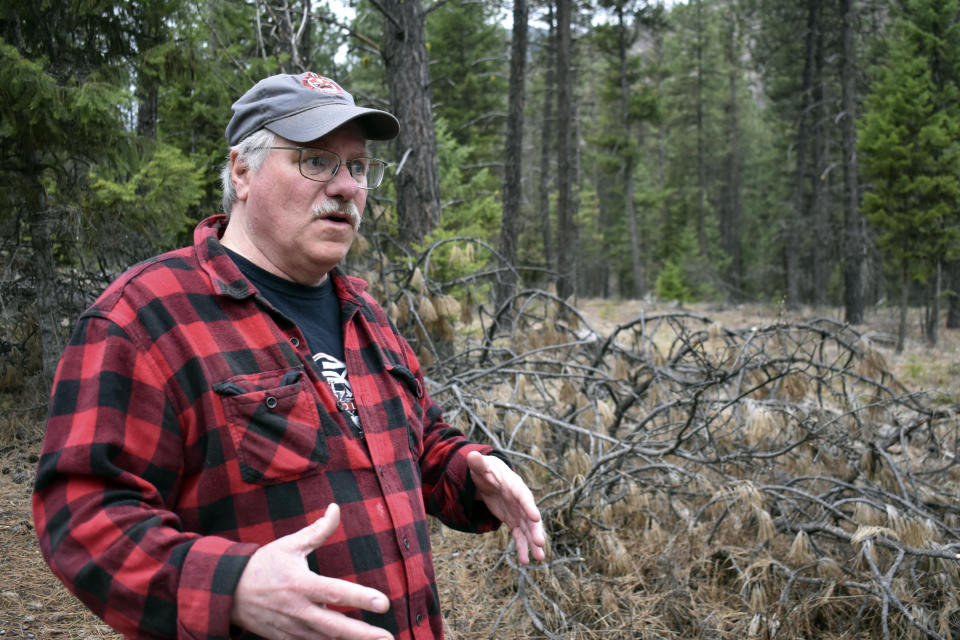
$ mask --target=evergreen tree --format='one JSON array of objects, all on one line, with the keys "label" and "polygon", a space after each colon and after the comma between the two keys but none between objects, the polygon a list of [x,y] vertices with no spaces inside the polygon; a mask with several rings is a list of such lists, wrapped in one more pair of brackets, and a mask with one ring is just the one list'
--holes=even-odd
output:
[{"label": "evergreen tree", "polygon": [[502,162],[508,91],[508,68],[510,33],[500,24],[501,16],[495,3],[461,2],[448,3],[429,14],[427,22],[432,95],[434,113],[446,121],[455,140],[461,144],[469,143],[478,157],[468,159],[468,164],[488,165],[493,162]]},{"label": "evergreen tree", "polygon": [[432,109],[432,89],[426,38],[426,16],[422,0],[381,0],[374,5],[383,16],[382,57],[389,89],[391,110],[403,124],[396,142],[402,168],[396,177],[398,228],[401,240],[406,244],[419,243],[439,223],[441,211],[440,179],[438,174],[436,134]]},{"label": "evergreen tree", "polygon": [[509,108],[505,134],[502,208],[500,241],[501,269],[496,292],[496,309],[502,309],[514,293],[519,279],[516,270],[518,254],[518,235],[522,206],[523,140],[527,51],[528,29],[528,8],[526,0],[513,0],[513,26],[511,39]]},{"label": "evergreen tree", "polygon": [[855,41],[855,22],[858,18],[856,0],[842,0],[843,13],[842,100],[843,113],[841,123],[842,134],[844,197],[843,270],[845,319],[848,323],[855,324],[863,323],[864,311],[862,274],[866,246],[865,229],[860,211],[859,160],[856,147],[857,131],[857,55]]},{"label": "evergreen tree", "polygon": [[949,38],[956,38],[956,0],[911,0],[905,4],[903,13],[894,26],[887,60],[875,70],[876,76],[867,99],[860,142],[863,172],[868,182],[863,201],[864,212],[876,230],[878,244],[897,269],[900,278],[901,307],[897,349],[901,351],[904,345],[910,281],[928,282],[944,261],[956,257],[960,243],[957,215],[960,198],[960,120],[957,113],[957,88],[952,80],[944,82],[937,76],[945,71],[942,64],[949,59],[935,52],[952,55]]},{"label": "evergreen tree", "polygon": [[573,39],[574,7],[572,0],[557,0],[557,53],[556,57],[557,99],[557,184],[558,188],[557,209],[557,295],[564,300],[576,293],[578,229],[576,223],[577,202],[574,193],[579,180],[575,131],[576,98],[573,91],[574,55]]},{"label": "evergreen tree", "polygon": [[[718,209],[722,196],[723,157],[721,151],[726,145],[722,107],[727,98],[724,76],[721,32],[722,22],[717,7],[699,0],[675,7],[670,14],[671,31],[665,43],[665,59],[670,60],[669,77],[664,86],[664,114],[669,130],[667,141],[667,187],[670,192],[662,244],[659,248],[659,258],[682,268],[688,285],[696,297],[712,297],[717,293],[718,275],[726,262],[720,247]],[[678,241],[686,233],[692,233],[696,241],[692,247]]]},{"label": "evergreen tree", "polygon": [[840,145],[842,134],[837,128],[842,119],[840,64],[833,64],[843,57],[843,19],[839,4],[809,0],[799,3],[792,0],[746,0],[760,25],[753,40],[752,53],[762,74],[771,125],[781,132],[774,143],[779,153],[777,164],[783,173],[770,183],[783,200],[776,206],[782,215],[776,223],[780,231],[777,269],[780,281],[777,285],[791,306],[806,302],[821,303],[826,300],[827,284],[841,257],[842,196],[834,167],[843,166]]},{"label": "evergreen tree", "polygon": [[555,127],[554,109],[556,96],[556,24],[553,0],[547,0],[547,13],[545,17],[548,28],[539,48],[539,56],[543,89],[538,115],[540,144],[536,194],[536,203],[537,225],[542,243],[543,262],[548,272],[556,269],[555,252],[553,248],[553,236],[551,228],[551,207],[550,184],[555,165],[552,161],[556,157],[553,153],[555,138],[553,134]]},{"label": "evergreen tree", "polygon": [[[941,298],[945,294],[949,296],[951,312],[948,316],[948,326],[960,326],[960,251],[956,236],[960,222],[960,205],[953,188],[958,186],[949,176],[960,142],[955,126],[960,115],[960,21],[957,2],[953,0],[940,0],[928,2],[908,2],[904,10],[910,17],[908,23],[908,37],[920,53],[927,59],[935,92],[936,111],[939,117],[944,117],[951,130],[934,152],[932,163],[946,168],[943,184],[933,188],[934,198],[943,198],[947,210],[943,224],[946,231],[942,252],[937,254],[932,261],[928,301],[928,311],[925,328],[930,344],[937,343]],[[942,282],[944,271],[951,280],[947,291],[943,291]]]},{"label": "evergreen tree", "polygon": [[644,139],[649,132],[649,124],[659,115],[656,95],[649,84],[644,82],[648,64],[643,57],[633,52],[641,35],[646,36],[651,30],[661,28],[662,11],[651,7],[645,2],[606,0],[600,4],[610,11],[610,22],[595,25],[592,35],[592,43],[598,51],[603,62],[598,124],[592,141],[595,152],[594,161],[598,164],[596,181],[603,234],[601,255],[588,260],[587,264],[604,264],[605,270],[621,271],[612,259],[619,254],[630,267],[621,269],[622,293],[638,298],[644,293],[643,253],[649,251],[648,234],[642,234],[640,216],[637,207],[637,182],[636,169],[640,161]]},{"label": "evergreen tree", "polygon": [[[122,8],[114,12],[110,3],[68,2],[47,6],[14,0],[0,7],[0,148],[0,202],[0,242],[14,259],[10,264],[12,278],[4,278],[0,292],[8,308],[17,309],[15,316],[2,318],[0,346],[6,346],[7,328],[14,334],[39,330],[43,373],[50,377],[64,343],[60,325],[62,316],[70,317],[83,305],[82,286],[59,287],[60,267],[77,264],[81,235],[88,225],[81,206],[90,169],[100,163],[120,166],[133,160],[129,131],[125,131],[124,118],[130,110],[129,77],[123,61],[130,55],[127,36],[128,17]],[[113,221],[121,229],[124,221]]]}]

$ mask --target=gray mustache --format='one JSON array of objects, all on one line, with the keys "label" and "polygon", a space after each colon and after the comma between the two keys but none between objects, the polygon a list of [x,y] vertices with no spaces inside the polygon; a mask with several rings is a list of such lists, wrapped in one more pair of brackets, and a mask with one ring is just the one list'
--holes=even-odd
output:
[{"label": "gray mustache", "polygon": [[316,204],[312,209],[313,219],[319,219],[334,214],[340,214],[347,217],[354,229],[358,229],[362,217],[356,206],[352,201],[344,202],[340,202],[332,200],[324,200]]}]

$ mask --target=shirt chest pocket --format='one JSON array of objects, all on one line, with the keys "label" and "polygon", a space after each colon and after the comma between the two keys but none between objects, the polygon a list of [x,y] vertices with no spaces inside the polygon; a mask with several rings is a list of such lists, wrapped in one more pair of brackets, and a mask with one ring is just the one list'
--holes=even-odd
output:
[{"label": "shirt chest pocket", "polygon": [[221,398],[227,428],[238,459],[243,480],[250,483],[271,484],[293,480],[327,461],[328,452],[315,392],[301,369],[290,369],[235,376],[212,386]]}]

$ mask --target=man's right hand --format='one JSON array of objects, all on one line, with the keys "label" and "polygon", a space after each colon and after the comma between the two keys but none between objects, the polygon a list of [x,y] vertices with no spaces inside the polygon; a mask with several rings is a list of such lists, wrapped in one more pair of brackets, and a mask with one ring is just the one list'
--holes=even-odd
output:
[{"label": "man's right hand", "polygon": [[336,504],[330,504],[322,518],[301,530],[261,547],[252,555],[237,584],[231,618],[232,623],[260,636],[277,640],[307,639],[314,640],[332,638],[348,640],[392,640],[391,634],[384,630],[326,608],[327,604],[384,613],[389,610],[390,602],[380,591],[343,580],[325,577],[312,572],[307,565],[307,556],[326,541],[339,526],[340,510]]}]

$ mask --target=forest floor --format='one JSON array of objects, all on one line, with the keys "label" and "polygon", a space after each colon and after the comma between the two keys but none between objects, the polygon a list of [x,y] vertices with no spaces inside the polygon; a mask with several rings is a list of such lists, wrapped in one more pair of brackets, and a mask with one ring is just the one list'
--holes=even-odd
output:
[{"label": "forest floor", "polygon": [[[45,401],[38,391],[18,399],[20,406],[10,407],[10,399],[0,405],[0,599],[0,636],[1,640],[45,638],[81,640],[118,637],[69,594],[52,575],[40,556],[31,516],[31,485],[39,448]],[[484,589],[484,575],[498,545],[506,544],[506,535],[486,536],[483,540],[434,527],[434,543],[439,586],[451,639],[488,637],[497,616],[508,603]],[[892,345],[879,347],[892,370],[907,388],[934,392],[947,404],[960,403],[960,331],[941,329],[939,344],[931,349],[920,339],[918,323],[914,321],[904,354],[895,354]],[[788,315],[788,320],[803,320],[825,316],[840,321],[840,310],[786,312],[779,308],[754,305],[728,306],[695,305],[687,308],[733,329],[774,323]],[[593,329],[603,334],[643,313],[655,312],[647,303],[616,300],[586,300],[579,307]],[[896,332],[896,310],[871,311],[861,331],[894,337]],[[509,637],[509,633],[501,627],[497,637]]]}]

